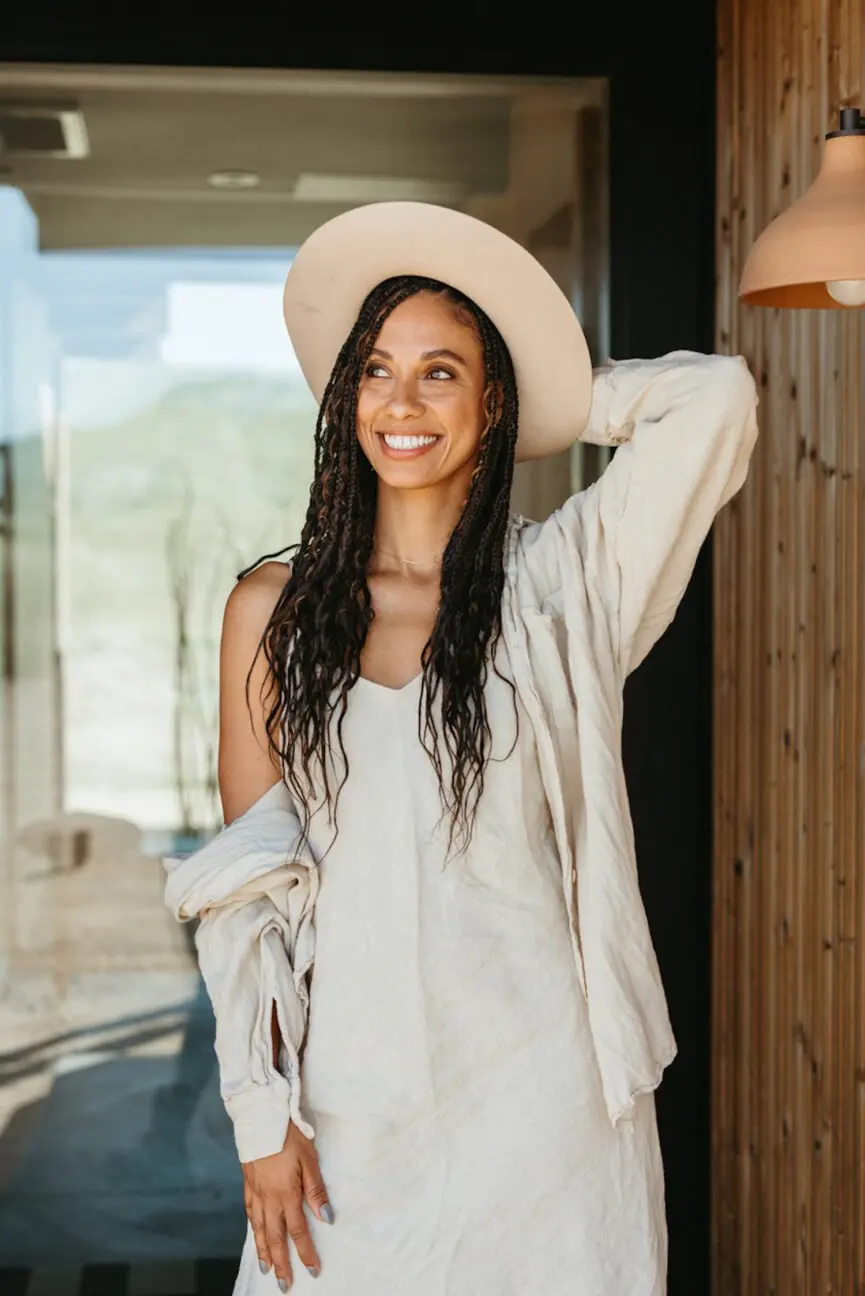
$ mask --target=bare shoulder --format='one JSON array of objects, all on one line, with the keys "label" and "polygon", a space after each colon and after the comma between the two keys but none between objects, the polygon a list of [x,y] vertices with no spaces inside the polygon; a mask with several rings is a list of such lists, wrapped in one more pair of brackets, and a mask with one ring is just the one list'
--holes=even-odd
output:
[{"label": "bare shoulder", "polygon": [[281,773],[268,739],[267,726],[274,697],[267,683],[273,678],[266,654],[260,650],[262,637],[291,571],[286,564],[271,560],[252,571],[234,586],[226,602],[220,654],[219,784],[226,824],[240,815],[273,785]]},{"label": "bare shoulder", "polygon": [[289,578],[291,569],[289,564],[269,560],[236,583],[228,597],[225,611],[224,634],[243,639],[254,635],[257,641],[264,631]]}]

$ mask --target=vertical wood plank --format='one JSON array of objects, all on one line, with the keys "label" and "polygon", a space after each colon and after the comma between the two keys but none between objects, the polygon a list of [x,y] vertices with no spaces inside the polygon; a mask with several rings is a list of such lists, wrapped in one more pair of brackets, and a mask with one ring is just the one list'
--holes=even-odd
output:
[{"label": "vertical wood plank", "polygon": [[718,520],[715,547],[715,862],[713,933],[713,1289],[717,1296],[865,1295],[865,398],[865,332],[861,312],[776,312],[740,307],[736,294],[746,254],[760,229],[808,187],[819,169],[824,137],[842,105],[863,101],[864,0],[720,0],[718,18],[717,349],[746,355],[759,382],[761,438],[746,489]]}]

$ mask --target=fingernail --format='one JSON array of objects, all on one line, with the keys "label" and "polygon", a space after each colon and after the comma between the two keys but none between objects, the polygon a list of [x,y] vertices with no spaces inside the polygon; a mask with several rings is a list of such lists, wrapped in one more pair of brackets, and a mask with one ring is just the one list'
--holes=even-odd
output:
[{"label": "fingernail", "polygon": [[259,1265],[260,1271],[264,1274],[268,1273],[270,1267],[265,1260],[259,1258]]},{"label": "fingernail", "polygon": [[317,1266],[305,1266],[312,1277],[316,1278],[319,1276],[320,1270]]},{"label": "fingernail", "polygon": [[286,1293],[288,1289],[288,1285],[286,1280],[282,1278],[278,1278],[278,1285],[280,1289],[283,1293]]},{"label": "fingernail", "polygon": [[320,1217],[329,1224],[334,1223],[334,1213],[330,1203],[325,1203],[320,1208]]}]

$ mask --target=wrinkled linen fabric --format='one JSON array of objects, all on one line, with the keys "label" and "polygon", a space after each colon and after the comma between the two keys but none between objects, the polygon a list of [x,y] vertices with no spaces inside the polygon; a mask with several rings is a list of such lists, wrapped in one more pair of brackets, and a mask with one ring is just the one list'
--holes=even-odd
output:
[{"label": "wrinkled linen fabric", "polygon": [[[310,1138],[315,1136],[300,1108],[301,1080],[299,1054],[306,1027],[309,1001],[307,975],[313,963],[315,944],[313,913],[318,893],[318,869],[309,848],[303,846],[300,824],[285,783],[277,783],[244,814],[198,851],[186,858],[166,856],[166,903],[179,921],[200,920],[195,936],[199,965],[214,1008],[216,1022],[215,1045],[219,1066],[221,1095],[232,1122],[239,1157],[242,1163],[272,1154],[282,1148],[290,1119]],[[272,1004],[276,1003],[282,1041],[278,1070],[274,1065],[271,1037]]]}]

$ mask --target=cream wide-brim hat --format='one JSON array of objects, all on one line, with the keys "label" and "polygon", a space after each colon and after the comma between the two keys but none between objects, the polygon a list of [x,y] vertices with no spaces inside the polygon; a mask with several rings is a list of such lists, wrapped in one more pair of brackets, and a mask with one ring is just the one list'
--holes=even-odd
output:
[{"label": "cream wide-brim hat", "polygon": [[519,397],[519,430],[516,455],[519,462],[547,457],[570,447],[586,427],[592,400],[592,365],[584,333],[568,299],[537,259],[518,243],[486,223],[451,209],[420,202],[383,202],[352,209],[321,225],[301,246],[288,273],[284,295],[284,316],[293,348],[316,401],[320,403],[336,359],[369,292],[385,279],[400,275],[421,275],[447,284],[471,298],[497,326],[512,356]]}]

